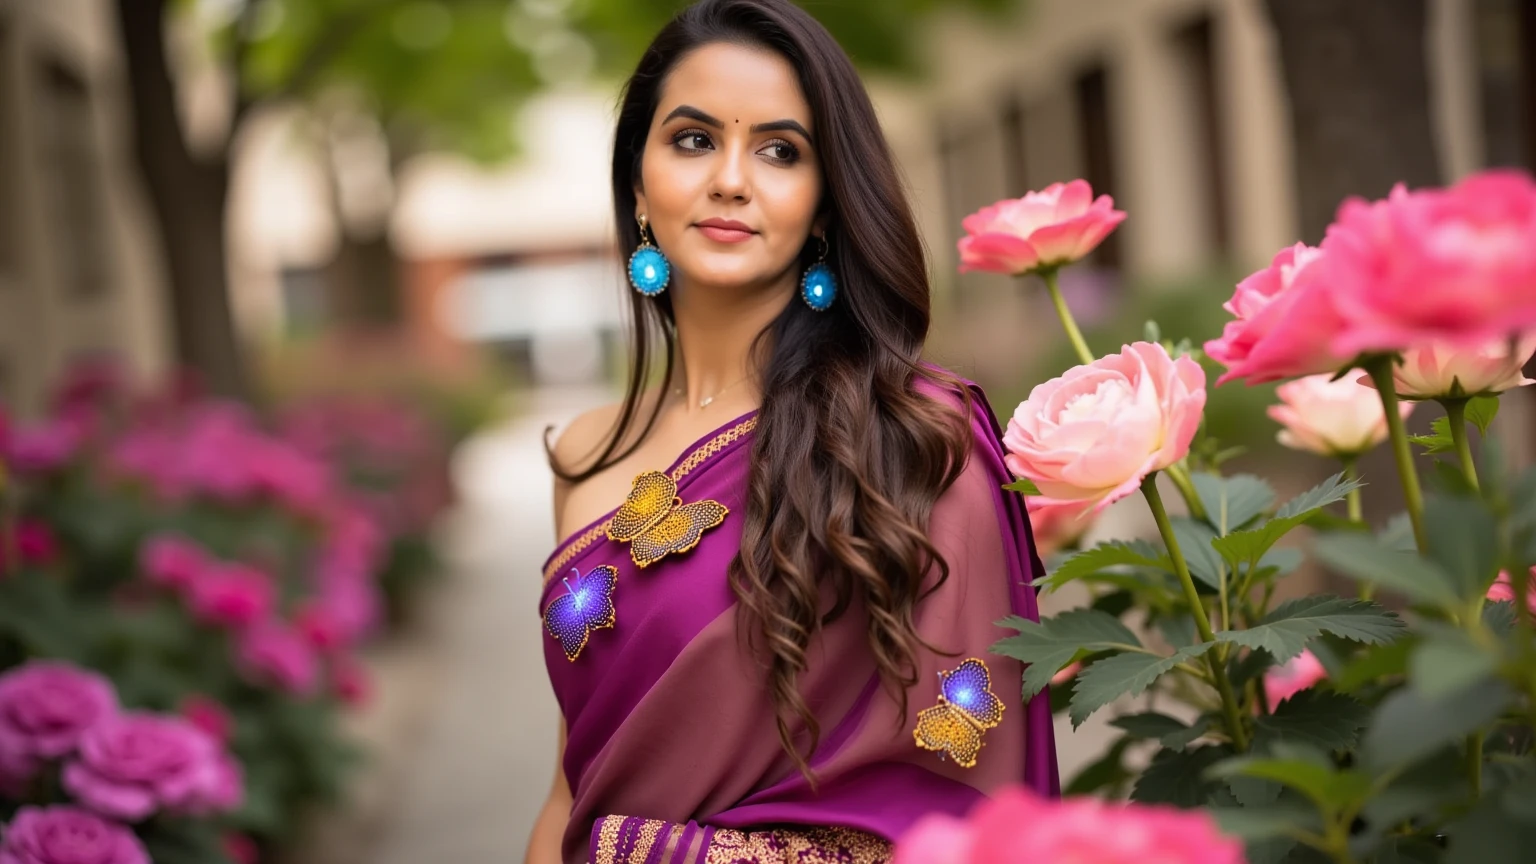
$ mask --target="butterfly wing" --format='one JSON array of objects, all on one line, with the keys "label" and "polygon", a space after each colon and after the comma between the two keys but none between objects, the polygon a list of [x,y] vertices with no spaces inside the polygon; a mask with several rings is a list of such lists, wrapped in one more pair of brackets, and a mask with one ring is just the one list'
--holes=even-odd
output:
[{"label": "butterfly wing", "polygon": [[559,643],[568,660],[574,661],[586,645],[591,631],[614,626],[616,618],[612,595],[617,581],[617,568],[605,565],[595,568],[586,575],[567,582],[569,591],[552,601],[546,609],[544,619],[546,629]]},{"label": "butterfly wing", "polygon": [[656,525],[667,516],[676,499],[677,489],[676,484],[668,475],[654,471],[648,471],[637,476],[633,481],[631,490],[610,521],[607,536],[613,540],[623,542],[631,541]]},{"label": "butterfly wing", "polygon": [[942,702],[936,706],[919,712],[914,734],[917,745],[925,749],[948,754],[959,765],[967,768],[974,767],[982,744],[981,731],[951,705]]},{"label": "butterfly wing", "polygon": [[990,691],[990,673],[984,662],[979,659],[971,658],[964,661],[954,670],[945,674],[942,686],[943,700],[958,709],[980,729],[990,729],[999,725],[1003,716],[1004,706],[1001,700]]},{"label": "butterfly wing", "polygon": [[631,542],[631,555],[636,565],[643,568],[659,560],[668,554],[686,552],[695,547],[705,531],[722,523],[729,511],[724,505],[712,500],[704,500],[680,506],[673,510],[653,526]]}]

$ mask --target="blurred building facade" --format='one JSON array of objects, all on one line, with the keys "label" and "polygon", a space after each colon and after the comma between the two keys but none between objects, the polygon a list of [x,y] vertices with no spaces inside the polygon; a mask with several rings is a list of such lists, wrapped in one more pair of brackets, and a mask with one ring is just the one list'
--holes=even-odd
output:
[{"label": "blurred building facade", "polygon": [[0,402],[24,413],[38,410],[46,397],[46,389],[68,363],[80,358],[115,357],[144,374],[163,369],[169,356],[164,308],[147,212],[136,185],[136,168],[131,164],[117,33],[109,2],[102,0],[0,0]]}]

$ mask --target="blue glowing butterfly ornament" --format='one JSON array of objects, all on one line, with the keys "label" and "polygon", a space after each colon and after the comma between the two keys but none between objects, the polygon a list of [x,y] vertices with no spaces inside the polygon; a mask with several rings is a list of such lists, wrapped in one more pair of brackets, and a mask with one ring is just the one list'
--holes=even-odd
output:
[{"label": "blue glowing butterfly ornament", "polygon": [[636,218],[640,228],[641,244],[630,257],[628,273],[631,284],[643,296],[654,297],[662,293],[666,288],[670,278],[670,263],[663,253],[648,239],[648,227],[646,217],[642,214]]},{"label": "blue glowing butterfly ornament", "polygon": [[1000,725],[1004,710],[1003,702],[990,691],[990,675],[984,661],[970,657],[953,670],[939,673],[941,685],[938,705],[919,712],[914,735],[918,747],[937,752],[942,760],[947,753],[961,767],[974,767],[983,742],[983,732]]},{"label": "blue glowing butterfly ornament", "polygon": [[831,268],[825,261],[829,246],[828,240],[823,236],[821,240],[822,247],[818,260],[807,269],[802,279],[801,296],[804,302],[815,311],[825,311],[831,307],[837,296],[837,280]]},{"label": "blue glowing butterfly ornament", "polygon": [[575,661],[587,643],[592,631],[614,627],[616,619],[613,595],[618,576],[618,569],[607,564],[593,568],[584,577],[577,568],[572,568],[572,577],[562,580],[568,592],[554,599],[546,609],[543,616],[546,629],[559,643],[568,660]]}]

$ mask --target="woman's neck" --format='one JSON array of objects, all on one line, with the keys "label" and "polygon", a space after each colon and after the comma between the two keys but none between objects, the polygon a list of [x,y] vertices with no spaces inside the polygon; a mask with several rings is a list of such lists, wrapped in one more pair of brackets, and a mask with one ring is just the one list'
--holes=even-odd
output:
[{"label": "woman's neck", "polygon": [[709,409],[716,398],[750,408],[759,402],[758,377],[764,357],[753,357],[758,337],[781,313],[787,300],[783,291],[755,291],[748,293],[713,291],[706,287],[694,292],[685,288],[673,296],[673,307],[679,352],[679,362],[669,389],[674,394],[681,390],[682,408],[689,413]]}]

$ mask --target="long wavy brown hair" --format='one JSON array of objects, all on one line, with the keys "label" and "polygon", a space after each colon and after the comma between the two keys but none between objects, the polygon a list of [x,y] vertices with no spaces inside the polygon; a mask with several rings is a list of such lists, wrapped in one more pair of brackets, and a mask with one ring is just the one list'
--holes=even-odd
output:
[{"label": "long wavy brown hair", "polygon": [[[914,379],[922,376],[958,393],[967,412],[970,394],[959,382],[919,360],[930,321],[927,270],[921,240],[873,106],[848,56],[817,21],[787,0],[704,0],[685,9],[657,35],[622,92],[611,172],[620,249],[639,246],[635,192],[645,142],[665,77],[687,53],[707,44],[725,42],[766,48],[783,56],[795,70],[812,113],[822,171],[830,263],[839,281],[839,295],[830,311],[818,313],[795,300],[759,337],[754,356],[765,357],[741,547],[727,574],[738,601],[739,630],[766,662],[781,741],[802,774],[821,737],[819,723],[796,686],[812,635],[860,600],[868,614],[868,645],[883,681],[906,709],[906,690],[917,681],[915,655],[921,645],[912,616],[930,571],[947,580],[948,567],[926,534],[934,502],[956,479],[969,453],[969,420],[953,408],[917,392]],[[641,397],[659,359],[669,381],[675,360],[676,334],[670,297],[647,298],[632,292],[631,370],[619,415],[595,462],[582,471],[567,471],[550,459],[557,476],[578,483],[629,455],[654,425],[660,403],[642,419]],[[800,263],[808,267],[819,244],[808,242]]]}]

